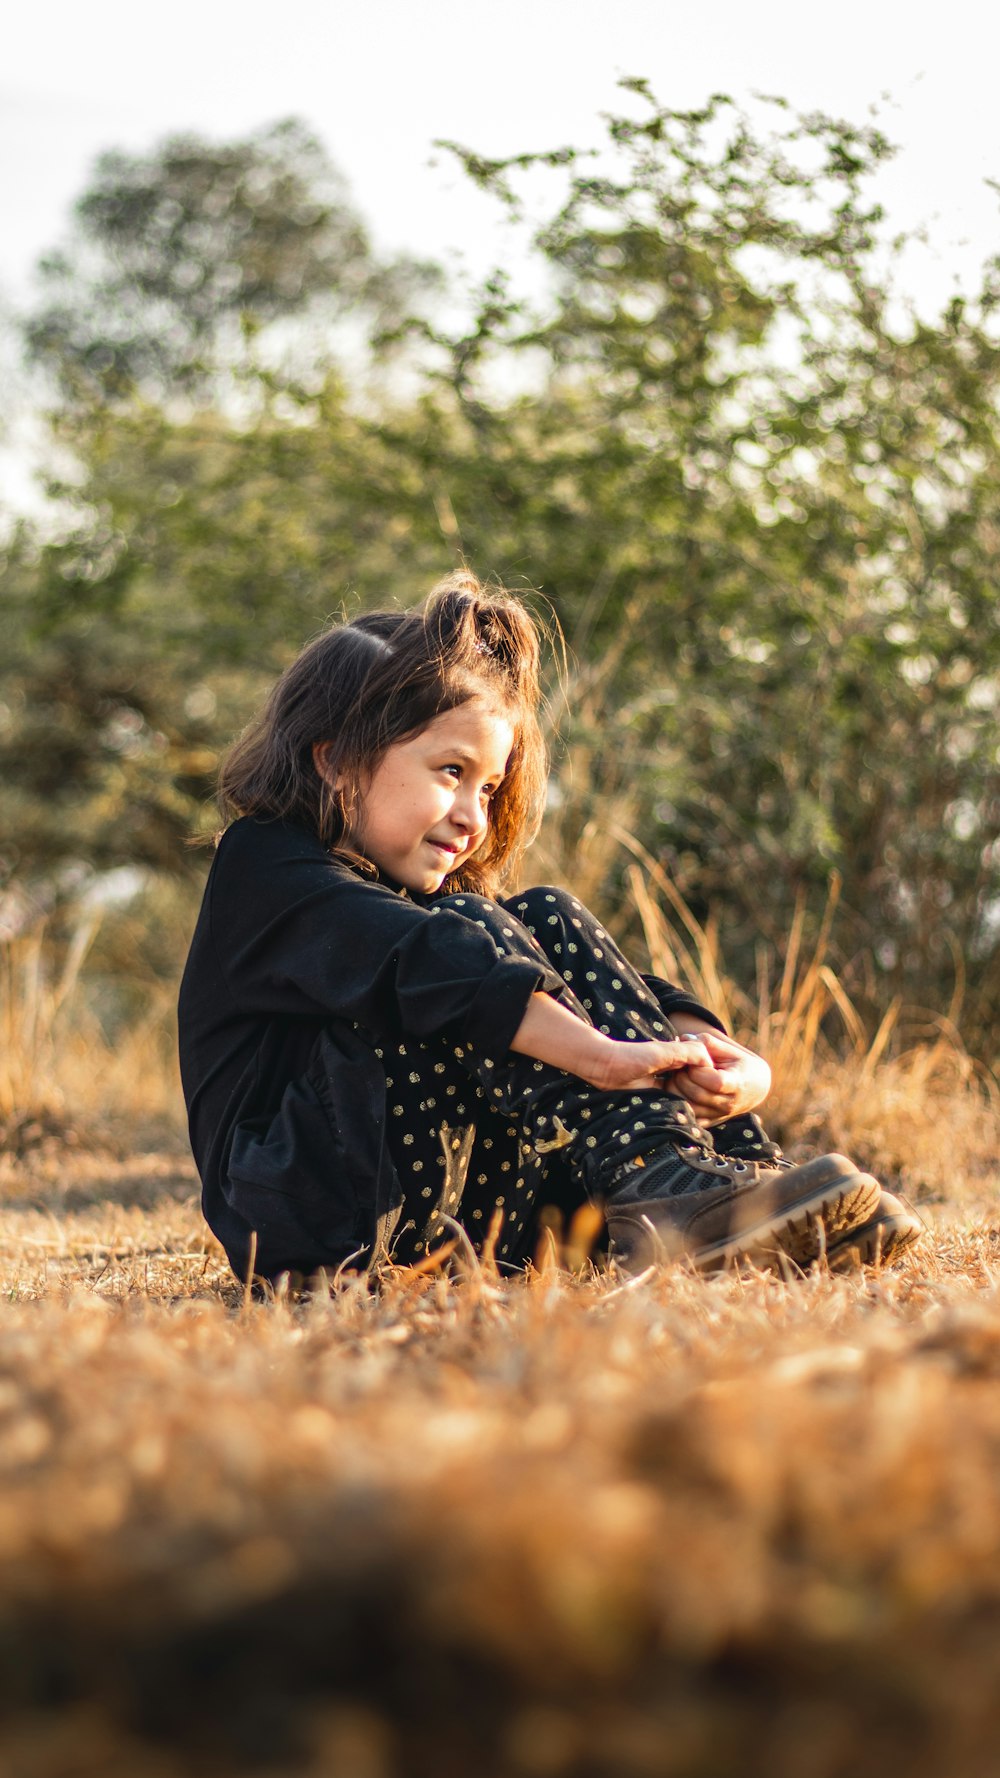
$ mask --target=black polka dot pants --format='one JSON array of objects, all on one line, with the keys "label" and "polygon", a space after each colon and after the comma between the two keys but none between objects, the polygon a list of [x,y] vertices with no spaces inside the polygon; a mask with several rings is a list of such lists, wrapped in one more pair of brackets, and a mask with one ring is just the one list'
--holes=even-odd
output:
[{"label": "black polka dot pants", "polygon": [[[499,1262],[516,1265],[533,1252],[539,1207],[555,1199],[565,1210],[601,1194],[615,1168],[627,1159],[661,1146],[672,1126],[677,1103],[662,1091],[603,1093],[576,1078],[519,1054],[495,1058],[466,1046],[408,1040],[378,1050],[386,1072],[389,1149],[403,1188],[404,1202],[391,1252],[396,1263],[413,1263],[448,1232],[443,1215],[458,1219],[479,1247],[497,1210],[503,1215],[496,1251]],[[543,886],[497,902],[471,895],[444,896],[434,907],[458,912],[489,932],[501,953],[535,958],[541,949],[566,984],[557,998],[604,1033],[625,1042],[668,1038],[670,1025],[654,995],[593,915],[566,891]]]}]

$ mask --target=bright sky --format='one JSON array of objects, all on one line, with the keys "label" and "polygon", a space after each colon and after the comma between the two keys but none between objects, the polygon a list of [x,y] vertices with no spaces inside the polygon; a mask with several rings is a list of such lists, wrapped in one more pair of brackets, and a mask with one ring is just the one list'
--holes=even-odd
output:
[{"label": "bright sky", "polygon": [[872,103],[904,152],[885,178],[884,196],[894,222],[930,224],[935,250],[913,273],[919,295],[947,294],[955,276],[968,282],[984,256],[1000,247],[1000,205],[982,182],[1000,173],[996,94],[1000,14],[978,0],[844,0],[809,8],[799,0],[713,0],[699,8],[687,0],[410,0],[173,0],[169,6],[144,7],[131,0],[50,0],[7,11],[0,70],[0,297],[23,299],[33,259],[57,237],[96,152],[109,144],[145,149],[167,132],[189,127],[224,136],[291,113],[303,116],[320,132],[381,243],[439,254],[464,245],[474,268],[489,261],[494,212],[486,200],[462,190],[459,176],[444,160],[431,167],[433,138],[449,135],[489,153],[597,139],[596,113],[619,103],[614,81],[623,74],[645,75],[665,104],[697,104],[713,90],[781,93],[799,107],[822,107],[863,122]]},{"label": "bright sky", "polygon": [[[598,112],[631,103],[614,84],[622,75],[642,75],[666,105],[694,106],[718,89],[742,98],[755,90],[784,95],[798,108],[821,108],[863,123],[876,104],[881,126],[902,151],[882,176],[880,195],[895,227],[927,224],[932,246],[911,254],[904,268],[910,292],[923,309],[935,310],[958,285],[973,289],[981,262],[1000,248],[1000,200],[983,182],[1000,174],[995,72],[1000,64],[1000,12],[975,0],[846,0],[810,7],[797,0],[711,0],[700,8],[688,0],[486,0],[180,0],[152,8],[127,0],[52,0],[7,11],[0,65],[0,310],[15,308],[28,297],[35,257],[59,238],[97,152],[111,145],[144,151],[166,134],[187,128],[226,137],[294,113],[318,130],[382,249],[406,248],[485,271],[511,247],[491,201],[468,189],[453,164],[431,148],[435,137],[451,137],[488,154],[601,140]],[[6,356],[7,413],[19,406],[7,343]],[[0,479],[19,501],[9,473],[13,442],[9,433]]]}]

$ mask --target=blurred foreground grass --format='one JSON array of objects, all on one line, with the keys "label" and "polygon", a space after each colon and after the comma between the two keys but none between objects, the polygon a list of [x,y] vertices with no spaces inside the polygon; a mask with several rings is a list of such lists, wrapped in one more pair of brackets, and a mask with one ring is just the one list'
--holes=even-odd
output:
[{"label": "blurred foreground grass", "polygon": [[39,1147],[6,1167],[0,1250],[0,1695],[5,1721],[1,1769],[35,1778],[261,1772],[368,1778],[570,1774],[572,1778],[754,1774],[993,1773],[1000,1726],[995,1678],[1000,1642],[1000,1224],[995,1199],[996,1114],[966,1085],[982,1148],[979,1167],[970,1141],[946,1182],[930,1164],[927,1241],[902,1268],[848,1278],[695,1277],[677,1267],[632,1288],[587,1267],[572,1273],[549,1247],[526,1279],[398,1273],[378,1295],[349,1279],[332,1299],[301,1304],[247,1301],[199,1219],[192,1174],[179,1146],[137,1156]]},{"label": "blurred foreground grass", "polygon": [[[627,1286],[548,1240],[525,1278],[501,1281],[490,1269],[393,1274],[377,1294],[350,1277],[324,1300],[255,1302],[232,1277],[200,1218],[162,1013],[154,1003],[127,1040],[109,1044],[27,951],[8,977],[0,1106],[6,1132],[0,1187],[0,1772],[35,1778],[165,1778],[257,1772],[328,1778],[730,1778],[882,1778],[883,1772],[993,1778],[1000,1738],[1000,1233],[997,1093],[945,1019],[908,1044],[894,1019],[867,1038],[823,958],[793,959],[753,1008],[733,997],[706,934],[693,933],[682,971],[779,1065],[772,1124],[797,1153],[842,1144],[911,1196],[928,1222],[927,1239],[899,1269],[840,1278],[695,1277],[679,1266]],[[674,974],[677,962],[647,906],[651,956]]]}]

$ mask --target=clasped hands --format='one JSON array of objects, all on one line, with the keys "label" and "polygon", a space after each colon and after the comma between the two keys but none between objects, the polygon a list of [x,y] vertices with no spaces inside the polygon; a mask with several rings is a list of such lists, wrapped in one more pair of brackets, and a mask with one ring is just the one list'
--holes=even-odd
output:
[{"label": "clasped hands", "polygon": [[708,1125],[750,1111],[765,1101],[771,1085],[771,1071],[765,1059],[714,1029],[708,1028],[686,1033],[669,1043],[616,1043],[615,1073],[628,1071],[629,1078],[606,1083],[621,1090],[667,1086],[671,1093],[684,1098],[699,1121]]},{"label": "clasped hands", "polygon": [[772,1074],[765,1060],[692,1014],[683,1013],[684,1034],[669,1041],[624,1041],[611,1038],[545,992],[533,993],[509,1048],[516,1053],[528,1055],[563,1072],[573,1074],[604,1092],[665,1089],[685,1099],[700,1122],[710,1124],[747,1112],[763,1102],[770,1088]]}]

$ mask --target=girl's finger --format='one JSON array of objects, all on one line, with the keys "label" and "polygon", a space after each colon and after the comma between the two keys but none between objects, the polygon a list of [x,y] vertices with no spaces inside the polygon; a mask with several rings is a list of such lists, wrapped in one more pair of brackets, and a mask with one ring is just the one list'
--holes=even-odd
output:
[{"label": "girl's finger", "polygon": [[658,1074],[671,1074],[683,1069],[694,1068],[701,1070],[708,1070],[715,1075],[711,1059],[700,1040],[693,1039],[677,1040],[668,1046],[661,1045],[657,1046],[660,1053],[658,1058],[651,1067],[651,1072]]},{"label": "girl's finger", "polygon": [[690,1076],[693,1086],[702,1093],[712,1096],[720,1094],[726,1095],[735,1093],[735,1084],[730,1075],[713,1067],[695,1066],[690,1069]]}]

